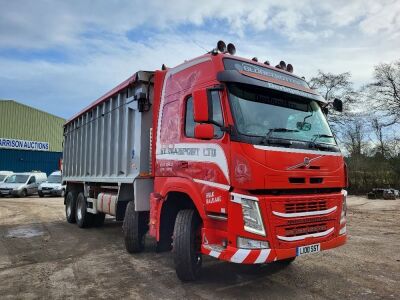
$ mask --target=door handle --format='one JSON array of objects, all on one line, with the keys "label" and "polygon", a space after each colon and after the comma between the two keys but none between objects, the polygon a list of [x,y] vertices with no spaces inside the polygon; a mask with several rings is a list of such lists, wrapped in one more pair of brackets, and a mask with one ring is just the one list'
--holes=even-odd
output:
[{"label": "door handle", "polygon": [[188,168],[189,166],[187,161],[180,161],[179,163],[179,167],[182,168]]}]

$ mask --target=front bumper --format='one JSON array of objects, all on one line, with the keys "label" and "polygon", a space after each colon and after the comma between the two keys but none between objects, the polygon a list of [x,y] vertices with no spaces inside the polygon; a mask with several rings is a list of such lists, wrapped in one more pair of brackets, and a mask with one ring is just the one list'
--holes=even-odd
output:
[{"label": "front bumper", "polygon": [[38,193],[43,195],[47,195],[60,196],[62,195],[62,191],[64,190],[60,189],[62,190],[51,189],[53,190],[39,190]]},{"label": "front bumper", "polygon": [[[201,252],[206,255],[209,255],[218,259],[235,263],[248,264],[257,264],[270,263],[278,260],[282,260],[288,258],[296,256],[296,247],[292,248],[276,249],[243,249],[230,246],[224,248],[220,246],[203,244],[201,248]],[[324,242],[320,242],[320,247],[321,251],[330,249],[338,247],[346,243],[347,237],[348,235],[344,234]]]}]

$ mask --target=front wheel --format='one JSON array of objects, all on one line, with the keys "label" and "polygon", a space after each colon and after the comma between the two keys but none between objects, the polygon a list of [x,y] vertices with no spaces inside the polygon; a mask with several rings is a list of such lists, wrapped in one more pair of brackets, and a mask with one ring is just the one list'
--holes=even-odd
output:
[{"label": "front wheel", "polygon": [[145,241],[145,236],[149,228],[148,224],[149,222],[149,212],[141,212],[135,211],[134,202],[130,201],[128,204],[126,209],[125,214],[123,225],[123,229],[124,239],[126,250],[130,253],[138,253],[144,251]]},{"label": "front wheel", "polygon": [[176,273],[179,279],[183,281],[194,281],[198,276],[202,263],[202,256],[200,251],[201,243],[200,231],[201,227],[201,219],[193,209],[186,209],[178,212],[175,222],[173,242],[173,250]]},{"label": "front wheel", "polygon": [[19,197],[24,198],[27,196],[27,191],[24,189],[20,192]]}]

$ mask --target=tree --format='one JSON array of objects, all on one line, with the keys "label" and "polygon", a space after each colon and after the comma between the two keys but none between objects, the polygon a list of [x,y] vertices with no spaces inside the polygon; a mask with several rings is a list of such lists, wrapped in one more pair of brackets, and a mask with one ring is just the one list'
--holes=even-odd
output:
[{"label": "tree", "polygon": [[366,86],[367,96],[371,102],[371,106],[376,110],[382,113],[382,116],[385,121],[382,126],[389,126],[395,124],[400,124],[400,60],[390,63],[382,63],[375,66],[374,77],[374,82]]},{"label": "tree", "polygon": [[357,95],[352,86],[351,78],[351,74],[348,72],[338,74],[328,73],[319,70],[317,75],[311,79],[308,83],[312,89],[316,89],[326,100],[330,102],[337,98],[342,100],[344,105],[344,109],[343,113],[338,113],[331,109],[328,115],[328,120],[332,127],[334,132],[338,134],[342,131],[341,127],[345,125],[347,120],[350,118],[351,120],[351,107],[355,102]]}]

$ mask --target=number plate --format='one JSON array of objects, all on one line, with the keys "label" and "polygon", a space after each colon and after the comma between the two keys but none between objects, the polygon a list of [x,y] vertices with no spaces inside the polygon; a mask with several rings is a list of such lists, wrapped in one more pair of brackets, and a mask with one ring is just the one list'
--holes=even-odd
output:
[{"label": "number plate", "polygon": [[296,252],[296,256],[300,256],[313,253],[320,252],[320,244],[318,243],[319,244],[314,244],[305,246],[297,247]]}]

